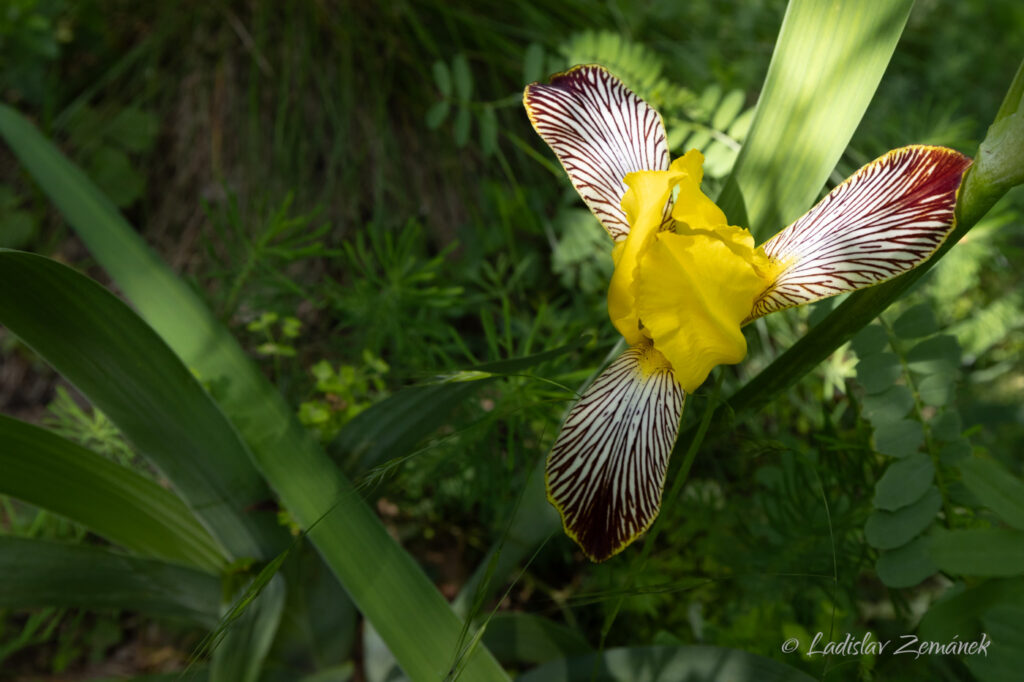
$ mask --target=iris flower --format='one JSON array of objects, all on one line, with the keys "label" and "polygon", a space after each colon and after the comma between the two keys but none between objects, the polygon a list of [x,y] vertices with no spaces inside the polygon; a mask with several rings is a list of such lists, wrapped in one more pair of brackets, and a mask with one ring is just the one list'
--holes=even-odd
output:
[{"label": "iris flower", "polygon": [[535,130],[553,150],[579,194],[611,236],[614,267],[607,303],[611,321],[630,347],[605,369],[571,409],[545,465],[548,498],[560,513],[566,532],[592,561],[602,561],[619,552],[647,530],[658,514],[670,455],[677,437],[685,396],[698,388],[715,365],[741,362],[748,349],[740,327],[766,314],[881,283],[910,270],[930,258],[952,229],[957,188],[970,160],[952,149],[914,145],[892,151],[855,172],[803,216],[758,247],[748,229],[730,225],[723,211],[701,191],[703,155],[693,149],[671,163],[661,115],[602,67],[587,64],[553,76],[548,84],[535,83],[525,87],[524,104]]}]

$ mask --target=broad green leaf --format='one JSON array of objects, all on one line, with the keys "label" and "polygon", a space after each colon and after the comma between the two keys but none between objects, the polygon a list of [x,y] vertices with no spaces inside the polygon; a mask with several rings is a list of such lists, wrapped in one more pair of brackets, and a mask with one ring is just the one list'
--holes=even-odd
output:
[{"label": "broad green leaf", "polygon": [[456,97],[462,102],[468,102],[472,96],[473,85],[472,76],[468,61],[464,54],[460,53],[453,58],[452,65],[452,70]]},{"label": "broad green leaf", "polygon": [[972,448],[970,444],[966,439],[958,438],[942,446],[938,454],[939,459],[943,464],[951,466],[956,465],[972,455]]},{"label": "broad green leaf", "polygon": [[599,654],[591,654],[553,661],[540,666],[516,679],[520,682],[588,682],[595,679],[604,682],[678,682],[682,680],[720,680],[732,682],[810,682],[814,678],[796,668],[777,661],[740,650],[706,646],[661,647],[653,646],[610,649]]},{"label": "broad green leaf", "polygon": [[901,376],[902,368],[898,357],[892,353],[885,352],[869,355],[860,359],[856,367],[858,380],[868,394],[874,394],[882,392],[892,386],[897,379]]},{"label": "broad green leaf", "polygon": [[901,34],[911,8],[911,0],[892,0],[873,2],[821,2],[817,0],[794,0],[788,5],[749,134],[719,202],[732,223],[750,227],[759,242],[796,219],[813,204],[846,147],[875,92]]},{"label": "broad green leaf", "polygon": [[[416,563],[396,543],[346,479],[297,420],[289,406],[200,299],[142,241],[107,199],[26,120],[8,107],[0,106],[0,133],[89,247],[90,251],[108,271],[142,316],[201,379],[218,387],[218,402],[248,444],[252,456],[296,520],[305,528],[318,524],[310,537],[364,615],[376,626],[408,675],[414,679],[431,679],[452,664],[461,644],[462,624]],[[481,680],[508,678],[483,647],[476,647],[465,674]]]},{"label": "broad green leaf", "polygon": [[930,526],[942,504],[942,497],[937,488],[932,486],[922,498],[910,505],[893,512],[876,510],[869,517],[865,526],[865,537],[869,544],[880,549],[893,549],[906,544]]},{"label": "broad green leaf", "polygon": [[885,422],[877,426],[874,433],[875,448],[878,453],[894,457],[902,458],[914,455],[925,440],[922,424],[916,420],[902,419],[898,421]]},{"label": "broad green leaf", "polygon": [[450,109],[450,104],[448,100],[442,100],[434,103],[428,110],[425,116],[425,122],[429,130],[435,130],[445,121]]},{"label": "broad green leaf", "polygon": [[935,374],[922,378],[917,385],[917,393],[922,403],[929,406],[940,407],[947,405],[953,399],[956,379],[955,371],[947,374]]},{"label": "broad green leaf", "polygon": [[940,569],[956,575],[1009,577],[1024,574],[1024,531],[998,528],[972,528],[935,533],[930,546],[930,557]]},{"label": "broad green leaf", "polygon": [[947,372],[951,369],[955,370],[961,363],[961,349],[956,337],[948,334],[940,334],[924,340],[913,346],[907,353],[906,360],[910,369],[915,372],[928,375],[943,372]]},{"label": "broad green leaf", "polygon": [[95,282],[64,265],[33,254],[0,250],[0,322],[40,355],[96,405],[170,481],[181,498],[234,558],[259,557],[279,542],[273,528],[262,527],[254,515],[245,511],[270,495],[250,463],[244,444],[196,379],[164,343],[130,308]]},{"label": "broad green leaf", "polygon": [[46,430],[0,415],[0,494],[10,495],[78,522],[111,541],[138,553],[215,572],[225,564],[224,553],[179,498],[153,481]]},{"label": "broad green leaf", "polygon": [[460,106],[457,112],[454,123],[454,140],[456,147],[461,148],[465,146],[468,141],[471,129],[472,119],[471,110],[465,106]]},{"label": "broad green leaf", "polygon": [[871,324],[860,330],[851,340],[851,347],[861,360],[867,356],[882,352],[889,345],[889,338],[885,328],[878,324]]},{"label": "broad green leaf", "polygon": [[939,570],[931,558],[929,551],[930,536],[923,535],[907,544],[895,549],[882,552],[876,564],[876,569],[879,577],[886,586],[893,588],[904,588],[916,586]]},{"label": "broad green leaf", "polygon": [[559,658],[563,658],[590,652],[591,648],[581,634],[576,630],[539,616],[532,614],[516,612],[498,614],[488,620],[483,641],[499,661],[507,665],[519,663],[536,664]]},{"label": "broad green leaf", "polygon": [[452,93],[451,73],[447,63],[442,60],[436,60],[432,67],[432,71],[435,83],[443,97],[448,98]]},{"label": "broad green leaf", "polygon": [[929,336],[939,329],[930,303],[919,303],[903,312],[893,324],[893,331],[896,336],[903,339],[914,339]]},{"label": "broad green leaf", "polygon": [[[1024,605],[1006,603],[996,605],[982,616],[982,631],[989,644],[985,649],[985,654],[963,655],[962,659],[975,677],[981,682],[1000,682],[1019,679],[1024,668]],[[972,641],[983,641],[980,635]]]},{"label": "broad green leaf", "polygon": [[946,410],[936,416],[930,424],[931,432],[933,437],[941,441],[954,441],[960,438],[963,431],[963,426],[959,413],[955,410]]},{"label": "broad green leaf", "polygon": [[935,473],[934,466],[927,455],[918,453],[891,464],[876,485],[876,490],[873,502],[875,508],[888,511],[893,511],[909,505],[920,499],[932,485]]},{"label": "broad green leaf", "polygon": [[1003,603],[1013,604],[1024,607],[1024,577],[986,580],[965,588],[962,582],[957,584],[931,605],[921,620],[919,631],[920,638],[935,641],[948,641],[958,634],[962,639],[971,637],[980,632],[980,620],[982,615],[995,605]]},{"label": "broad green leaf", "polygon": [[486,106],[481,112],[479,118],[481,150],[486,158],[498,150],[498,122],[493,106]]},{"label": "broad green leaf", "polygon": [[903,419],[914,405],[914,400],[912,392],[906,385],[894,385],[880,393],[865,396],[861,403],[861,414],[877,427],[894,422],[898,422]]},{"label": "broad green leaf", "polygon": [[87,545],[74,545],[0,535],[0,608],[20,609],[49,606],[95,609],[120,609],[138,611],[148,615],[174,618],[209,627],[216,623],[221,591],[219,579],[203,572],[154,560],[134,557]]},{"label": "broad green leaf", "polygon": [[964,460],[959,466],[965,484],[983,505],[997,514],[1003,521],[1017,529],[1024,530],[1024,481],[1014,475],[1000,463],[992,459],[977,457]]}]

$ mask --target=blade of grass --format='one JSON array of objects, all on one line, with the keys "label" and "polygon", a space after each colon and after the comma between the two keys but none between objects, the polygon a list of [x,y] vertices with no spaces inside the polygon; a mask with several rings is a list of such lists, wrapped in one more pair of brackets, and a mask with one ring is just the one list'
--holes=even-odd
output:
[{"label": "blade of grass", "polygon": [[51,606],[96,609],[127,609],[151,615],[178,619],[208,627],[217,623],[221,587],[219,579],[203,572],[150,559],[137,558],[95,547],[0,536],[0,608],[28,608]]},{"label": "blade of grass", "polygon": [[759,242],[799,217],[815,200],[853,134],[875,92],[909,15],[913,0],[882,0],[875,2],[823,2],[819,0],[792,0],[788,5],[750,131],[718,202],[733,223],[750,227]]},{"label": "blade of grass", "polygon": [[57,513],[82,524],[110,541],[143,555],[192,566],[214,574],[226,564],[223,551],[177,496],[144,476],[46,430],[0,415],[0,494],[6,494]]}]

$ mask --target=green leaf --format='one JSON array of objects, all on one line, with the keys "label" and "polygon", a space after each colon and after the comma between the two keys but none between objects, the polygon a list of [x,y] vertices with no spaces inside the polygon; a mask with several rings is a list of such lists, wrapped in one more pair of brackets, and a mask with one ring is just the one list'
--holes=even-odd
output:
[{"label": "green leaf", "polygon": [[483,641],[501,663],[508,665],[519,663],[536,664],[552,660],[590,652],[591,648],[578,631],[539,616],[526,613],[498,613],[488,621],[483,637]]},{"label": "green leaf", "polygon": [[517,678],[518,682],[589,682],[595,679],[604,682],[678,682],[682,680],[727,680],[731,682],[810,682],[814,678],[795,668],[777,661],[740,650],[706,646],[661,647],[651,646],[610,649],[598,654],[591,654],[553,661],[540,666]]},{"label": "green leaf", "polygon": [[178,497],[149,479],[46,430],[0,415],[0,494],[10,495],[78,522],[107,539],[139,553],[215,572],[225,565],[224,553]]},{"label": "green leaf", "polygon": [[49,606],[94,609],[121,609],[137,611],[150,615],[179,619],[209,627],[217,623],[221,589],[219,579],[203,572],[154,560],[132,557],[95,547],[0,536],[0,601],[0,608],[22,609]]},{"label": "green leaf", "polygon": [[918,396],[925,405],[940,407],[948,404],[953,400],[956,378],[955,372],[947,374],[933,374],[922,379],[917,385]]},{"label": "green leaf", "polygon": [[934,418],[930,425],[932,436],[941,441],[950,441],[959,440],[963,431],[962,421],[958,412],[953,409],[949,409],[942,412]]},{"label": "green leaf", "polygon": [[876,484],[876,490],[873,502],[876,509],[894,511],[918,501],[932,485],[935,472],[931,459],[926,454],[913,454],[904,459],[897,461],[890,466]]},{"label": "green leaf", "polygon": [[879,429],[882,425],[900,421],[910,411],[914,404],[913,394],[907,386],[901,385],[894,385],[879,393],[872,395],[866,395],[861,402],[861,414]]},{"label": "green leaf", "polygon": [[911,456],[918,452],[919,447],[924,443],[924,431],[921,423],[914,420],[903,419],[893,422],[885,422],[877,426],[874,433],[875,450],[881,454],[901,458]]},{"label": "green leaf", "polygon": [[878,324],[871,324],[860,330],[851,340],[851,347],[861,360],[867,356],[876,354],[881,352],[889,345],[889,339],[888,334],[884,327]]},{"label": "green leaf", "polygon": [[280,541],[277,536],[244,511],[271,496],[249,461],[244,444],[194,377],[164,343],[130,308],[95,282],[64,265],[33,254],[0,250],[0,322],[53,366],[99,408],[171,482],[178,494],[234,558],[260,556]]},{"label": "green leaf", "polygon": [[869,355],[860,359],[856,367],[858,380],[868,394],[880,393],[892,386],[902,373],[902,368],[898,357],[892,353],[885,352]]},{"label": "green leaf", "polygon": [[881,549],[892,549],[906,544],[930,526],[942,504],[942,497],[937,488],[932,486],[922,498],[910,505],[893,512],[876,510],[870,516],[865,526],[865,538],[871,546]]},{"label": "green leaf", "polygon": [[972,447],[966,439],[960,438],[944,445],[940,450],[938,456],[941,462],[946,465],[952,466],[971,456],[972,452]]},{"label": "green leaf", "polygon": [[498,122],[493,107],[487,106],[481,111],[479,119],[481,150],[485,157],[489,156],[498,150]]},{"label": "green leaf", "polygon": [[802,215],[815,201],[852,136],[876,90],[900,36],[912,6],[911,0],[859,3],[825,3],[814,0],[796,0],[789,3],[760,97],[752,128],[718,203],[732,222],[751,228],[759,242]]},{"label": "green leaf", "polygon": [[957,337],[947,334],[941,334],[924,340],[912,347],[907,353],[906,359],[909,367],[912,371],[923,374],[933,374],[953,370],[961,364],[961,350]]},{"label": "green leaf", "polygon": [[[146,320],[200,378],[218,387],[218,402],[248,443],[251,453],[293,517],[305,528],[318,524],[309,537],[368,620],[375,625],[410,677],[431,678],[452,664],[461,646],[462,624],[419,567],[388,534],[385,528],[294,415],[291,408],[189,286],[183,282],[151,251],[104,196],[27,121],[11,109],[0,105],[0,133]],[[508,679],[484,647],[476,647],[466,667],[467,679]]]},{"label": "green leaf", "polygon": [[980,632],[980,617],[995,605],[1002,603],[1024,606],[1024,578],[1009,578],[1007,579],[990,579],[965,588],[963,583],[959,583],[945,593],[931,605],[921,620],[918,632],[921,638],[933,641],[949,641],[957,634],[962,639],[973,637]]},{"label": "green leaf", "polygon": [[100,147],[88,161],[87,168],[92,179],[107,195],[114,204],[120,207],[125,207],[130,205],[141,196],[144,186],[144,179],[132,166],[127,156],[123,151],[109,147]]},{"label": "green leaf", "polygon": [[[990,645],[983,654],[967,655],[962,657],[970,671],[980,682],[999,682],[1018,680],[1024,667],[1024,605],[1008,603],[996,605],[982,616],[982,630]],[[982,637],[977,637],[974,641],[981,641]]]},{"label": "green leaf", "polygon": [[537,43],[530,43],[527,47],[524,54],[524,83],[531,83],[539,81],[544,77],[544,64],[545,54],[543,46]]},{"label": "green leaf", "polygon": [[432,66],[432,71],[435,83],[442,96],[446,98],[450,97],[452,93],[452,86],[451,73],[447,63],[442,60],[436,60]]},{"label": "green leaf", "polygon": [[454,140],[457,148],[461,148],[465,146],[468,141],[471,129],[472,119],[471,110],[467,107],[460,107],[457,112],[454,124]]},{"label": "green leaf", "polygon": [[745,100],[745,92],[738,90],[732,90],[725,95],[714,114],[711,120],[711,124],[714,129],[720,131],[726,131],[742,110]]},{"label": "green leaf", "polygon": [[110,121],[108,129],[110,142],[119,145],[124,151],[139,153],[150,150],[153,146],[159,130],[159,121],[155,115],[133,106],[122,108]]},{"label": "green leaf", "polygon": [[938,325],[930,303],[920,303],[904,311],[893,324],[893,330],[896,336],[903,339],[913,339],[928,336],[938,331]]},{"label": "green leaf", "polygon": [[428,110],[425,117],[425,122],[429,130],[435,130],[442,124],[447,117],[450,109],[450,104],[448,100],[441,100],[433,104]]},{"label": "green leaf", "polygon": [[998,528],[972,528],[935,533],[930,545],[930,556],[940,569],[956,575],[1010,577],[1024,574],[1024,531]]},{"label": "green leaf", "polygon": [[992,459],[979,457],[965,459],[959,466],[965,486],[976,496],[980,503],[994,512],[1005,522],[1017,529],[1024,530],[1024,481],[1014,475],[1000,463]]},{"label": "green leaf", "polygon": [[473,84],[471,71],[465,55],[460,53],[453,58],[452,67],[456,95],[459,101],[464,103],[469,102],[472,96]]},{"label": "green leaf", "polygon": [[880,555],[876,565],[876,570],[881,581],[890,588],[901,588],[914,587],[936,573],[939,569],[932,560],[929,551],[930,536],[924,535],[896,549],[883,551]]}]

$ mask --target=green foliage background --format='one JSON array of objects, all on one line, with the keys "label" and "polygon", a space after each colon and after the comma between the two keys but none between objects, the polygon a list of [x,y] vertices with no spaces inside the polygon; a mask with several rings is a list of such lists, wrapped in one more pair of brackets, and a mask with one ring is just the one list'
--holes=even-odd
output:
[{"label": "green foliage background", "polygon": [[[519,537],[528,491],[575,390],[605,360],[617,340],[604,308],[610,246],[527,121],[521,106],[522,85],[577,63],[602,62],[663,112],[674,155],[696,146],[708,155],[708,193],[720,192],[747,133],[786,6],[775,0],[694,3],[340,2],[125,3],[117,0],[13,0],[0,16],[0,97],[32,119],[117,205],[149,244],[203,296],[444,595],[477,625],[497,610],[481,640],[510,671],[523,671],[558,657],[629,645],[711,644],[770,657],[826,679],[1001,679],[1019,669],[1024,565],[1013,544],[1021,527],[1018,487],[1022,473],[1024,304],[1021,294],[1024,195],[1013,191],[906,296],[785,394],[754,415],[721,416],[708,431],[680,498],[666,505],[650,555],[637,548],[606,564],[591,566],[537,509],[533,540]],[[1024,10],[1015,0],[917,3],[880,87],[829,185],[891,148],[913,143],[948,145],[973,155],[1023,55],[1011,37],[1024,34]],[[80,611],[73,604],[3,612],[0,628],[0,679],[39,679],[46,674],[111,674],[111,660],[130,659],[130,673],[177,671],[200,646],[203,630],[125,610]],[[0,410],[34,422],[161,483],[110,423],[0,326]],[[49,255],[109,284],[108,278],[8,150],[0,147],[0,245]],[[271,649],[269,670],[334,671],[321,679],[385,679],[393,663],[371,627],[342,626],[320,613],[327,639],[312,652],[285,635]],[[892,656],[804,657],[779,651],[790,636],[808,643],[815,633],[971,639],[984,629],[995,641],[990,658]],[[723,369],[722,394],[732,394],[834,309],[831,301],[763,320],[748,331],[751,355],[742,367]],[[85,528],[21,500],[2,497],[0,528],[5,535],[105,545]],[[336,584],[311,581],[310,595],[287,597],[283,633],[301,598],[350,608]],[[461,369],[561,349],[522,366],[501,365],[484,381],[436,385],[436,377],[469,379]],[[290,575],[316,574],[322,566],[302,544],[283,570]],[[690,396],[682,430],[690,435],[712,398],[709,390]],[[938,563],[922,549],[926,536],[945,548]],[[287,509],[279,510],[278,526],[297,529]],[[956,599],[982,605],[965,617]]]}]

